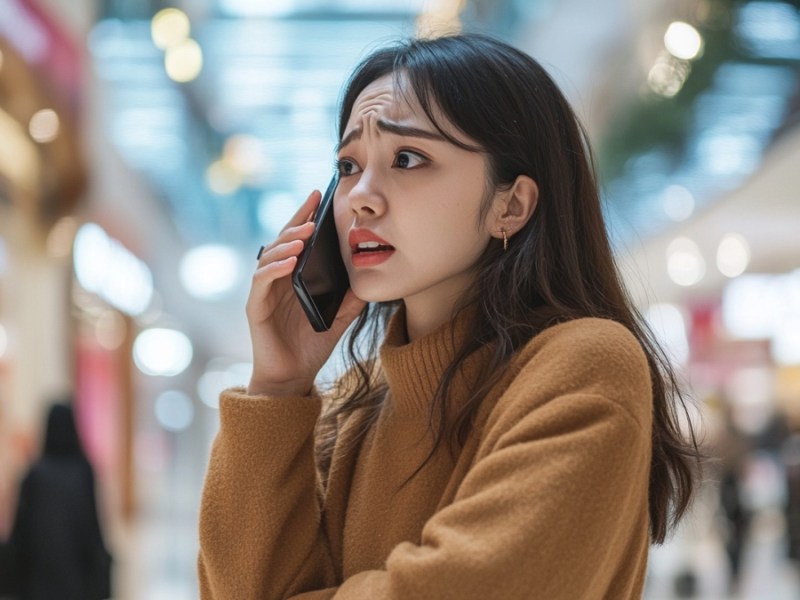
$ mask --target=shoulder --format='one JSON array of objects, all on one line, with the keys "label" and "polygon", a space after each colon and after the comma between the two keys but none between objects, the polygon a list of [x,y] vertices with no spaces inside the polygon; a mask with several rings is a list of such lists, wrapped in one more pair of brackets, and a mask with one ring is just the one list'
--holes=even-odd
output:
[{"label": "shoulder", "polygon": [[533,338],[517,353],[510,366],[510,380],[504,397],[528,410],[562,396],[578,396],[598,402],[611,403],[627,413],[643,427],[649,429],[652,396],[650,371],[646,355],[637,338],[624,326],[612,320],[596,318],[580,318],[549,327]]},{"label": "shoulder", "polygon": [[606,370],[610,368],[625,372],[631,370],[648,370],[646,356],[640,343],[630,330],[618,322],[600,318],[580,318],[549,327],[530,340],[519,354],[515,362],[528,362],[535,357],[541,359],[545,357],[554,364],[560,364],[572,369],[595,371],[601,366]]}]

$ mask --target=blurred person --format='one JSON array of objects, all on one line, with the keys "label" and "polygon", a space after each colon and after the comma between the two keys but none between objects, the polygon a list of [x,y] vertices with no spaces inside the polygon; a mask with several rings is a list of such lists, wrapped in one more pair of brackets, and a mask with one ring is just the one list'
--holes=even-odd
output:
[{"label": "blurred person", "polygon": [[741,582],[742,560],[745,551],[752,514],[744,496],[745,472],[748,458],[752,451],[752,442],[749,436],[745,435],[737,425],[730,400],[722,402],[723,427],[719,434],[716,451],[718,474],[719,513],[722,518],[722,529],[721,533],[729,569],[728,590],[732,595],[737,593]]},{"label": "blurred person", "polygon": [[[699,452],[690,423],[688,440],[680,431],[676,411],[687,409],[668,362],[624,292],[612,257],[585,135],[562,93],[538,63],[517,49],[485,36],[469,34],[406,42],[374,52],[357,67],[345,90],[339,116],[338,170],[341,180],[334,199],[336,226],[351,285],[331,330],[314,333],[291,289],[290,275],[314,227],[312,217],[322,195],[313,191],[274,242],[261,250],[246,309],[253,346],[254,367],[248,386],[221,393],[220,426],[210,457],[200,516],[199,580],[202,598],[405,599],[641,599],[650,543],[661,543],[690,504]],[[319,371],[350,324],[346,348],[350,369],[330,390],[314,386]]]},{"label": "blurred person", "polygon": [[786,498],[784,506],[788,540],[787,555],[790,560],[796,567],[800,567],[800,431],[794,430],[786,441],[782,450],[782,458],[785,471],[786,483]]},{"label": "blurred person", "polygon": [[102,600],[111,596],[110,583],[111,557],[104,544],[97,512],[93,470],[83,450],[76,427],[72,409],[68,404],[54,404],[48,412],[42,455],[29,468],[22,482],[11,537],[18,580],[19,600]]},{"label": "blurred person", "polygon": [[743,462],[726,457],[723,464],[719,486],[719,496],[721,512],[724,520],[723,539],[730,572],[729,583],[729,591],[735,593],[738,589],[741,577],[741,567],[751,518],[751,514],[742,497],[742,474]]}]

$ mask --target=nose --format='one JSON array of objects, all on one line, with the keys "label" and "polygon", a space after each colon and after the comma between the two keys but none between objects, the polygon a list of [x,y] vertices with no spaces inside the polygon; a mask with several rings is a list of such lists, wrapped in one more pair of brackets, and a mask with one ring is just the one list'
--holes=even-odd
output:
[{"label": "nose", "polygon": [[386,208],[386,200],[383,192],[379,174],[375,170],[367,167],[359,176],[357,181],[348,194],[348,201],[350,208],[357,217],[364,218],[379,216],[385,212]]}]

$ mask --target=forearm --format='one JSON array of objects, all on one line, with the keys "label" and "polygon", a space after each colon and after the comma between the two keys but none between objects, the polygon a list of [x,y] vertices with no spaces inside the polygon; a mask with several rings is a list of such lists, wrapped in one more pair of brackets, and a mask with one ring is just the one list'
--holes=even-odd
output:
[{"label": "forearm", "polygon": [[283,598],[296,591],[322,588],[331,583],[332,575],[328,550],[320,525],[320,510],[317,496],[313,433],[320,409],[320,401],[317,397],[277,398],[247,396],[242,391],[223,392],[220,405],[221,426],[213,447],[204,489],[201,509],[199,571],[202,598]]}]

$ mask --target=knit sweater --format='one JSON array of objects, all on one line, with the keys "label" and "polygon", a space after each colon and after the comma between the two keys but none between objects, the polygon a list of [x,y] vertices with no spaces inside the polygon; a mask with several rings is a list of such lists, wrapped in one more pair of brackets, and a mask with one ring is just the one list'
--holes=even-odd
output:
[{"label": "knit sweater", "polygon": [[[241,388],[224,391],[220,400],[221,421],[210,459],[201,506],[199,570],[201,597],[206,600],[291,599],[298,600],[455,599],[638,600],[643,592],[649,542],[648,484],[651,454],[651,386],[646,358],[637,340],[622,325],[603,319],[579,319],[547,328],[520,350],[481,404],[472,430],[456,457],[443,444],[415,477],[407,480],[431,450],[429,406],[441,377],[466,329],[464,323],[445,325],[425,337],[407,343],[402,311],[391,321],[379,358],[389,389],[380,413],[359,445],[353,443],[366,420],[358,410],[340,427],[326,488],[321,490],[314,461],[314,432],[324,401],[315,393],[307,397],[248,396]],[[454,382],[451,398],[463,400],[484,352],[477,352]]]}]

